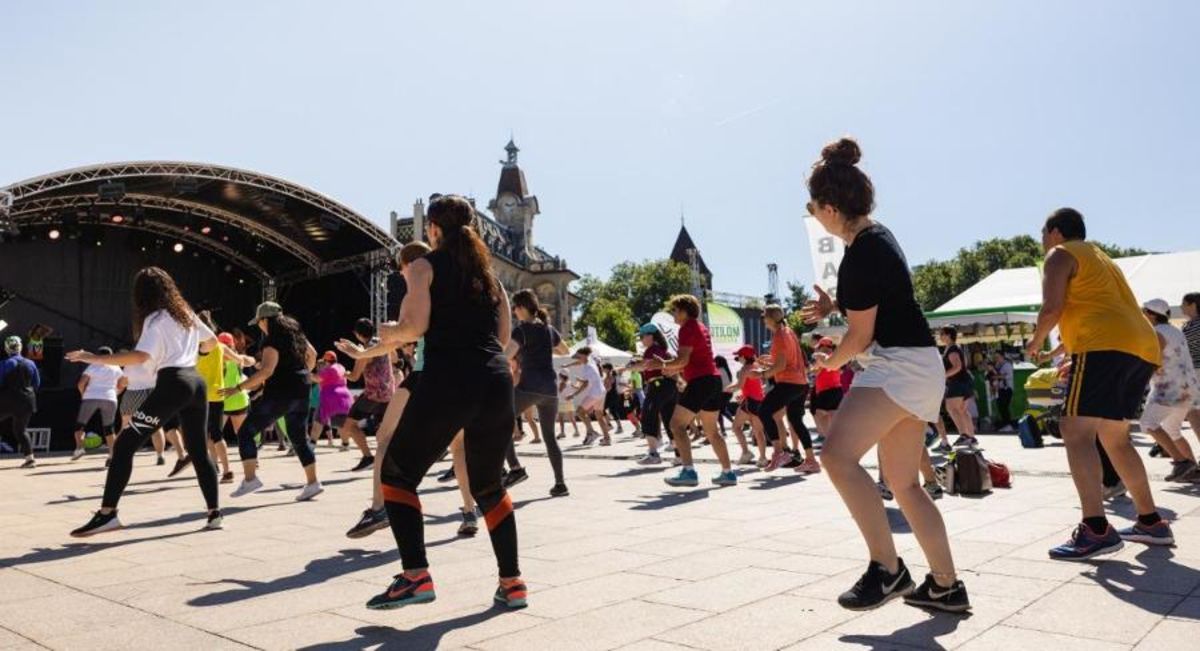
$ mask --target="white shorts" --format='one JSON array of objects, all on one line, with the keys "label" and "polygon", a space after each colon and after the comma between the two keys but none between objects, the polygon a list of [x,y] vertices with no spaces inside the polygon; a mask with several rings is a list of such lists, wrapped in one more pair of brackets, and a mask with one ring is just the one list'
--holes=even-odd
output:
[{"label": "white shorts", "polygon": [[1163,405],[1152,402],[1147,402],[1140,421],[1141,431],[1146,432],[1153,430],[1161,430],[1165,432],[1174,440],[1182,439],[1182,424],[1189,412],[1189,405],[1185,403],[1174,406]]},{"label": "white shorts", "polygon": [[602,394],[598,396],[583,396],[577,397],[575,401],[578,408],[588,412],[592,412],[602,410],[604,402],[604,395]]},{"label": "white shorts", "polygon": [[934,422],[938,420],[945,391],[945,371],[940,355],[935,347],[882,347],[872,342],[870,347],[858,356],[857,360],[865,369],[854,376],[852,387],[879,388],[894,402],[903,409],[924,422]]}]

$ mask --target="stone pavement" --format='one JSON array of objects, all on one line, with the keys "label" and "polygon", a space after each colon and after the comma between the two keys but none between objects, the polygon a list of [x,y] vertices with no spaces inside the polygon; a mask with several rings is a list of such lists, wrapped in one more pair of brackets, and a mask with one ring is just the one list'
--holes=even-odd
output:
[{"label": "stone pavement", "polygon": [[[612,448],[568,449],[569,498],[549,499],[550,470],[537,445],[521,444],[533,478],[515,488],[523,570],[531,589],[531,608],[514,614],[490,609],[495,567],[487,537],[456,539],[458,494],[453,487],[429,481],[422,495],[438,601],[387,613],[362,607],[400,568],[388,531],[357,542],[343,537],[369,496],[369,475],[347,472],[357,456],[320,449],[319,464],[327,490],[311,504],[291,501],[302,475],[294,459],[265,453],[262,473],[269,489],[237,501],[223,497],[227,529],[203,533],[199,490],[190,474],[170,480],[149,454],[140,456],[120,514],[128,529],[80,542],[66,536],[97,507],[104,476],[100,454],[72,464],[64,457],[47,458],[33,471],[17,470],[11,457],[0,463],[0,648],[113,649],[147,648],[474,649],[485,651],[560,649],[910,649],[1193,649],[1200,633],[1200,491],[1161,482],[1165,461],[1146,459],[1156,477],[1156,493],[1180,540],[1173,550],[1132,545],[1101,563],[1066,564],[1047,561],[1046,548],[1062,541],[1079,516],[1061,447],[1022,451],[1013,436],[984,437],[989,454],[1016,470],[1015,487],[981,499],[946,497],[940,503],[975,610],[972,616],[933,615],[895,602],[868,614],[843,611],[834,600],[865,568],[865,548],[827,478],[743,470],[738,488],[671,490],[660,481],[665,470],[634,467],[629,460],[642,450],[623,436]],[[893,503],[889,509],[896,538],[915,575],[926,571],[915,540]],[[1122,525],[1132,515],[1129,501],[1120,499],[1112,507]]]}]

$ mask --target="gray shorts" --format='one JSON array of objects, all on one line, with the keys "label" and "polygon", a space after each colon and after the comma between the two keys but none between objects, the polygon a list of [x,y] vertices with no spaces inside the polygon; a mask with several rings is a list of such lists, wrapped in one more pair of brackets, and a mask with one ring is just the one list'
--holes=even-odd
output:
[{"label": "gray shorts", "polygon": [[76,420],[77,428],[82,429],[91,419],[96,412],[101,413],[101,420],[104,427],[111,428],[114,424],[115,417],[117,412],[117,403],[114,401],[100,400],[82,400]]},{"label": "gray shorts", "polygon": [[143,389],[139,390],[127,390],[121,395],[119,411],[120,415],[125,417],[132,416],[142,405],[153,390],[154,389]]}]

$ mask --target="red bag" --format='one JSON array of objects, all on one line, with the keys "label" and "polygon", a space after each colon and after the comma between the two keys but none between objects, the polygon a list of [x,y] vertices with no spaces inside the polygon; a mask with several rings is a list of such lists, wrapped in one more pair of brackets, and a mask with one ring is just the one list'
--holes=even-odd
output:
[{"label": "red bag", "polygon": [[1012,488],[1012,479],[1010,470],[1005,464],[989,461],[987,465],[992,482],[994,488]]}]

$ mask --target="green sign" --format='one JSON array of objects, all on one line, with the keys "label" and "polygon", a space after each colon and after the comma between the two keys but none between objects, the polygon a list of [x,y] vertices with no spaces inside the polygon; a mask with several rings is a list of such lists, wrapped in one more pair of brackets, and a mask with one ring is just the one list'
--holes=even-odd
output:
[{"label": "green sign", "polygon": [[734,310],[727,306],[711,302],[707,304],[708,316],[708,325],[715,353],[731,353],[744,344],[742,318]]}]

